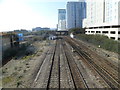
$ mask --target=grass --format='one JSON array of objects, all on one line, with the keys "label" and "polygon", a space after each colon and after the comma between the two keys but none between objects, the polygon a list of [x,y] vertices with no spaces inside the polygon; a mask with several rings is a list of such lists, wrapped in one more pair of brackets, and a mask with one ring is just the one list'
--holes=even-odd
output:
[{"label": "grass", "polygon": [[30,56],[25,56],[21,59],[24,60],[28,60],[34,56],[32,55],[28,55]]},{"label": "grass", "polygon": [[43,50],[38,51],[41,52],[43,52]]},{"label": "grass", "polygon": [[9,76],[7,77],[2,78],[2,81],[3,85],[10,83],[15,79],[11,76]]},{"label": "grass", "polygon": [[18,73],[16,72],[14,72],[10,75],[14,77],[18,75]]}]

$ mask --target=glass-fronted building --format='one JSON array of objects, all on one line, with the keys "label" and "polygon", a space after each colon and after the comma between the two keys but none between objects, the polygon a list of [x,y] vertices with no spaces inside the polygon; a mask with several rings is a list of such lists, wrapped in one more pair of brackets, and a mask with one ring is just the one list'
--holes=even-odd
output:
[{"label": "glass-fronted building", "polygon": [[76,2],[70,1],[71,2],[67,2],[67,29],[74,28],[82,28],[82,22],[83,20],[86,16],[86,2],[78,2],[80,1]]}]

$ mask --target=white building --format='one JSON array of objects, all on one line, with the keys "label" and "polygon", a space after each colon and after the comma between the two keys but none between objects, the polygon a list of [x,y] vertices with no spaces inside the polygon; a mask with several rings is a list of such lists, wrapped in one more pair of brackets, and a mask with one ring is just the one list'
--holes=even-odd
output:
[{"label": "white building", "polygon": [[58,31],[62,31],[61,30],[63,31],[66,30],[66,9],[58,9]]},{"label": "white building", "polygon": [[103,34],[108,36],[108,37],[116,40],[120,40],[120,26],[119,27],[118,29],[118,25],[120,25],[120,6],[120,1],[118,0],[100,0],[102,1],[94,0],[87,0],[87,18],[83,20],[83,27],[86,28],[84,27],[88,28],[86,30],[86,34],[100,34],[104,35]]},{"label": "white building", "polygon": [[66,20],[59,20],[58,25],[58,30],[64,30],[62,31],[66,30]]}]

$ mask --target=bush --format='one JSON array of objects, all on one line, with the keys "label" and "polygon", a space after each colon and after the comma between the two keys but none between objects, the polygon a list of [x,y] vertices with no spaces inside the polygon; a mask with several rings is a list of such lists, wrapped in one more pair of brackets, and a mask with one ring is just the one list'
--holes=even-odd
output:
[{"label": "bush", "polygon": [[74,35],[79,34],[84,34],[85,33],[85,29],[83,28],[71,28],[70,30],[69,28],[69,33],[73,33]]},{"label": "bush", "polygon": [[90,35],[82,34],[78,34],[77,37],[79,39],[85,41],[89,43],[91,43],[97,46],[100,45],[101,47],[102,48],[110,51],[115,52],[119,54],[120,54],[120,51],[118,50],[119,48],[118,49],[118,44],[120,44],[120,42],[110,39],[106,36],[102,35]]},{"label": "bush", "polygon": [[3,56],[3,59],[5,59],[12,56],[15,56],[18,50],[14,48],[10,48],[6,50],[5,49],[5,53],[4,51],[2,58]]},{"label": "bush", "polygon": [[20,56],[17,54],[21,52],[21,54],[25,52],[28,46],[29,45],[22,44],[19,48],[13,47],[15,48],[10,48],[4,51],[3,55],[2,56],[3,61],[4,60],[12,57],[16,58]]}]

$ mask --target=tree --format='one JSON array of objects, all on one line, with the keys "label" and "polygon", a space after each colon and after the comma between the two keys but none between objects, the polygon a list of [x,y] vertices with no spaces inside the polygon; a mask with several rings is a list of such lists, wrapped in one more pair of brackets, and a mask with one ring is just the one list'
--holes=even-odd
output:
[{"label": "tree", "polygon": [[83,28],[71,28],[70,30],[69,28],[69,33],[73,33],[74,35],[77,34],[84,34],[85,33],[85,29]]}]

